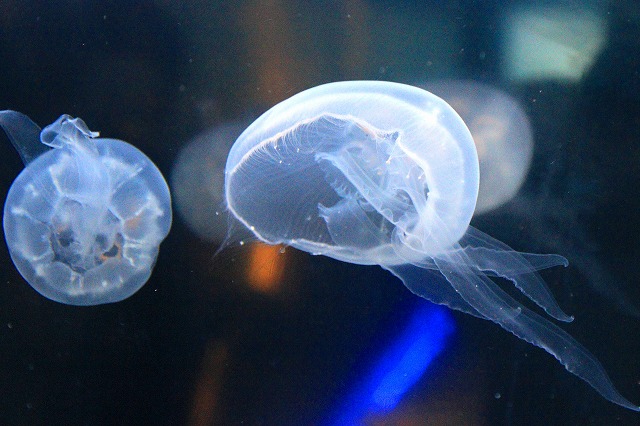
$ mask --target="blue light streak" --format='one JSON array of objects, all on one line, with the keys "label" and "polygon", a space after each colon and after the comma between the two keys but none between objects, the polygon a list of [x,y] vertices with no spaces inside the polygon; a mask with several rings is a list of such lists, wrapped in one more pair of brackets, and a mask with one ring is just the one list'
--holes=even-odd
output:
[{"label": "blue light streak", "polygon": [[367,415],[388,413],[397,405],[408,390],[421,378],[432,362],[444,349],[449,338],[455,329],[453,317],[447,308],[421,300],[415,307],[410,319],[400,333],[373,365],[369,373],[346,399],[340,411],[330,424],[339,425],[348,425],[359,424],[361,419]]}]

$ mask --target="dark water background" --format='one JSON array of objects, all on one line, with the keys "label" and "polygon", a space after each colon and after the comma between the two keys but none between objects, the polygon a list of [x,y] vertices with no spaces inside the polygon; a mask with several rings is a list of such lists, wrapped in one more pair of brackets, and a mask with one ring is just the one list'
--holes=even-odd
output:
[{"label": "dark water background", "polygon": [[[568,257],[571,266],[543,273],[562,307],[577,318],[564,328],[598,357],[621,392],[633,402],[640,403],[640,317],[634,308],[640,305],[640,196],[640,7],[633,1],[593,2],[609,28],[605,44],[584,76],[573,81],[554,78],[519,81],[504,77],[503,21],[510,2],[286,1],[20,1],[0,0],[0,108],[21,111],[43,126],[65,113],[80,117],[104,136],[126,140],[145,152],[169,179],[178,154],[191,138],[213,125],[251,120],[274,104],[306,88],[337,80],[376,79],[412,83],[442,78],[473,79],[499,87],[517,98],[531,119],[536,144],[532,168],[518,199],[473,221],[477,227],[521,251],[555,252]],[[361,361],[395,334],[416,300],[401,284],[379,268],[354,266],[288,249],[269,268],[284,258],[283,274],[275,288],[259,291],[248,285],[249,248],[232,248],[214,257],[218,244],[200,239],[174,210],[174,223],[149,282],[129,300],[104,306],[72,307],[49,301],[32,290],[14,268],[5,245],[0,243],[0,425],[188,424],[303,425],[321,424],[356,380]],[[366,424],[511,425],[640,425],[640,415],[608,403],[543,351],[521,341],[488,322],[454,312],[457,331],[444,352],[392,413],[366,418]],[[4,196],[23,165],[7,140],[0,147],[0,193]],[[570,9],[581,10],[583,2],[560,2]]]}]

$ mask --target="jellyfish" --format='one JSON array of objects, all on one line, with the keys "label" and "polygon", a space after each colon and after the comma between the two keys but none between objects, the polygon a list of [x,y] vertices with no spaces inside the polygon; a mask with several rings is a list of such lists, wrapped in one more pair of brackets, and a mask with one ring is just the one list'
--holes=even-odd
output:
[{"label": "jellyfish", "polygon": [[494,322],[518,337],[547,351],[570,371],[588,383],[607,400],[632,410],[640,410],[617,391],[599,361],[585,348],[557,325],[517,301],[491,279],[497,276],[508,280],[548,315],[560,321],[569,322],[574,318],[563,312],[537,270],[567,264],[566,258],[558,255],[521,253],[469,225],[476,203],[479,184],[478,156],[470,132],[458,114],[443,100],[424,90],[403,84],[379,81],[350,81],[326,84],[299,93],[268,110],[242,133],[229,152],[225,172],[225,198],[230,213],[259,240],[269,244],[285,244],[307,252],[361,265],[379,265],[400,279],[411,292],[433,302]]},{"label": "jellyfish", "polygon": [[158,254],[159,246],[171,228],[172,216],[169,189],[161,173],[150,159],[132,145],[116,139],[98,138],[98,132],[91,132],[81,119],[63,115],[56,121],[42,130],[26,116],[14,111],[0,111],[0,124],[25,163],[25,168],[12,184],[5,201],[3,224],[6,241],[12,261],[23,278],[39,293],[52,300],[69,305],[94,305],[115,302],[128,298],[144,285],[150,276]]}]

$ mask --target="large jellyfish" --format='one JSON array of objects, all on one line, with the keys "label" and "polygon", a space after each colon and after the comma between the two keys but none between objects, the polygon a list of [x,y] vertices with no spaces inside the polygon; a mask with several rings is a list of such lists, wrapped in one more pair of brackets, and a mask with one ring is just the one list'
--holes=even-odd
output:
[{"label": "large jellyfish", "polygon": [[[511,280],[518,289],[556,320],[572,321],[558,305],[537,270],[568,263],[562,256],[520,253],[469,225],[477,201],[479,174],[478,157],[470,132],[458,114],[443,100],[423,89],[396,83],[375,81],[353,81],[327,84],[304,91],[270,109],[241,134],[229,153],[226,167],[225,194],[229,211],[259,239],[270,244],[286,244],[305,251],[357,264],[378,265],[394,274],[414,293],[429,300],[494,322],[521,338],[544,349],[558,359],[567,369],[587,382],[606,399],[632,410],[640,410],[617,391],[597,359],[562,329],[518,302],[502,290],[490,277],[496,276]],[[432,279],[433,272],[441,274],[450,285]]]}]

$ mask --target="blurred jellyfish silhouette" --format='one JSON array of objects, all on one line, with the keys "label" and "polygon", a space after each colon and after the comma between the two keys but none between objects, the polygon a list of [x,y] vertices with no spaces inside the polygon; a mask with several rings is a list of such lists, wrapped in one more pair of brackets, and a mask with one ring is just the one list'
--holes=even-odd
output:
[{"label": "blurred jellyfish silhouette", "polygon": [[246,126],[246,123],[227,123],[206,130],[196,136],[183,147],[179,153],[171,173],[170,181],[177,211],[179,215],[193,232],[200,238],[206,241],[221,243],[227,234],[228,218],[224,204],[224,171],[227,155],[230,147]]},{"label": "blurred jellyfish silhouette", "polygon": [[480,185],[475,214],[484,213],[495,209],[512,199],[517,194],[525,179],[530,167],[533,154],[533,136],[529,119],[517,100],[502,91],[488,85],[471,81],[444,80],[421,85],[426,89],[442,98],[453,107],[467,125],[472,135],[477,149],[480,171]]}]

